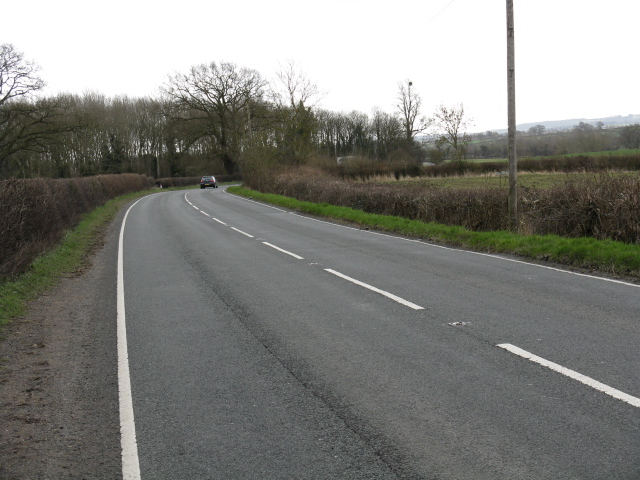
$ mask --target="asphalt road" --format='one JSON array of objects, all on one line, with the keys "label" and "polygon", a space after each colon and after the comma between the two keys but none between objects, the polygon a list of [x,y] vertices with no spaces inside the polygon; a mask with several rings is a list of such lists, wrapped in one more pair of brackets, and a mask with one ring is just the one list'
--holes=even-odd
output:
[{"label": "asphalt road", "polygon": [[[471,253],[328,223],[234,196],[221,188],[162,193],[143,198],[130,209],[123,234],[124,293],[132,401],[141,478],[300,479],[416,478],[431,479],[640,479],[640,402],[640,287],[591,277],[492,256]],[[516,347],[538,357],[532,360],[519,355]]]}]

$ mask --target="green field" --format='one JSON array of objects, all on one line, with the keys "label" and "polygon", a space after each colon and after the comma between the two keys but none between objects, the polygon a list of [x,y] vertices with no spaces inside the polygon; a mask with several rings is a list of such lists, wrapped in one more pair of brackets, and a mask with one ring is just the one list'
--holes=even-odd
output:
[{"label": "green field", "polygon": [[640,149],[621,149],[617,150],[597,152],[581,153],[566,154],[560,156],[566,157],[585,156],[583,155],[592,156],[619,156],[636,155],[640,155]]},{"label": "green field", "polygon": [[470,162],[475,163],[508,163],[508,158],[476,158],[472,159],[469,159]]},{"label": "green field", "polygon": [[[543,156],[534,158],[538,159],[565,157],[590,156],[619,156],[640,155],[640,149],[619,149],[617,150],[603,151],[599,152],[577,153],[558,155],[545,157]],[[476,158],[468,160],[474,163],[508,163],[508,158]],[[523,156],[517,158],[520,160],[524,160],[532,157]]]}]

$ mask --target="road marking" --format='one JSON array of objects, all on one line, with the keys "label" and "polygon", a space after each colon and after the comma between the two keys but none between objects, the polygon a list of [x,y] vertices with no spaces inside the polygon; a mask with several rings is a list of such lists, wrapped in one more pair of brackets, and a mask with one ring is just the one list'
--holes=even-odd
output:
[{"label": "road marking", "polygon": [[281,252],[291,256],[297,259],[304,259],[304,258],[298,255],[283,249],[267,242],[261,242],[264,244]]},{"label": "road marking", "polygon": [[229,226],[226,223],[214,217],[212,217],[213,220],[225,226]]},{"label": "road marking", "polygon": [[634,397],[591,378],[535,355],[511,344],[499,344],[497,346],[521,357],[541,365],[593,388],[615,398],[623,401],[635,407],[640,408],[640,398]]},{"label": "road marking", "polygon": [[370,285],[347,276],[341,273],[331,269],[325,269],[325,271],[365,288],[380,294],[389,298],[397,302],[415,310],[421,310],[425,308],[415,304],[390,293]]},{"label": "road marking", "polygon": [[270,208],[271,209],[279,211],[283,213],[288,213],[293,214],[294,212],[280,208],[276,207],[276,206],[257,201],[252,199],[252,196],[251,198],[242,196],[235,194],[229,193],[226,188],[222,191],[226,194],[234,196],[232,197],[240,198],[249,202],[253,203]]},{"label": "road marking", "polygon": [[124,480],[140,480],[140,472],[132,398],[130,374],[127,343],[124,288],[123,259],[123,242],[125,225],[130,210],[139,202],[135,202],[127,211],[123,219],[119,238],[118,257],[117,290],[117,341],[118,363],[118,379],[120,422],[122,457],[122,472]]},{"label": "road marking", "polygon": [[238,232],[250,238],[254,238],[254,236],[247,233],[234,227],[229,227],[233,230]]},{"label": "road marking", "polygon": [[473,255],[482,256],[502,261],[510,262],[548,270],[571,275],[622,285],[635,288],[640,288],[640,284],[631,283],[626,281],[580,273],[560,268],[539,264],[529,262],[495,254],[486,253],[445,246],[427,242],[421,239],[416,239],[393,235],[377,231],[370,230],[366,230],[336,223],[332,221],[309,217],[289,210],[285,210],[268,204],[249,199],[237,194],[229,193],[225,188],[224,193],[228,194],[240,199],[261,205],[265,207],[290,214],[308,220],[326,224],[339,228],[343,228],[361,232],[367,234],[386,237],[397,240],[421,244],[430,247]]}]

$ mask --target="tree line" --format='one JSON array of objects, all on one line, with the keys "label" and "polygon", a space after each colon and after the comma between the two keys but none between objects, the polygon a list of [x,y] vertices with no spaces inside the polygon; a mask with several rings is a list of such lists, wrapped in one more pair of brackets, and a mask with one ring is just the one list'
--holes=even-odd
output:
[{"label": "tree line", "polygon": [[[213,62],[192,67],[188,72],[169,76],[162,84],[158,97],[132,98],[125,96],[110,98],[97,92],[43,96],[45,82],[39,75],[39,67],[9,44],[0,45],[0,178],[71,177],[110,173],[137,173],[155,177],[178,176],[195,176],[205,173],[236,173],[275,164],[302,165],[314,154],[333,157],[364,156],[380,161],[420,161],[426,154],[414,138],[434,122],[420,115],[421,99],[410,81],[398,83],[397,110],[391,114],[375,108],[370,116],[360,112],[335,112],[318,108],[323,93],[291,62],[282,67],[273,81],[267,81],[258,71],[226,62]],[[451,143],[456,148],[456,137]]]},{"label": "tree line", "polygon": [[[421,114],[422,100],[412,81],[398,82],[395,111],[388,113],[376,108],[370,113],[329,111],[318,107],[323,93],[291,62],[283,66],[272,81],[268,81],[258,71],[226,62],[213,62],[192,67],[189,71],[168,76],[162,84],[156,97],[132,98],[125,96],[110,98],[98,92],[44,96],[45,81],[39,76],[39,67],[8,43],[0,46],[0,178],[72,177],[111,173],[135,173],[155,177],[188,177],[206,174],[260,174],[278,165],[302,165],[314,156],[339,157],[364,157],[378,161],[408,163],[463,161],[470,157],[503,157],[507,138],[491,132],[474,136],[467,133],[470,123],[462,104],[438,107],[430,118]],[[518,135],[519,155],[541,155],[609,149],[613,145],[637,145],[640,134],[637,125],[612,136],[612,131],[586,124],[567,134],[549,135],[539,129]]]},{"label": "tree line", "polygon": [[[584,122],[580,122],[572,128],[559,130],[549,130],[543,125],[536,125],[525,131],[518,131],[516,144],[519,157],[535,157],[610,151],[622,149],[640,149],[640,124],[636,124],[612,128],[607,128],[602,122],[598,122],[594,125]],[[468,153],[470,158],[507,158],[507,135],[489,131],[482,133],[471,135]]]}]

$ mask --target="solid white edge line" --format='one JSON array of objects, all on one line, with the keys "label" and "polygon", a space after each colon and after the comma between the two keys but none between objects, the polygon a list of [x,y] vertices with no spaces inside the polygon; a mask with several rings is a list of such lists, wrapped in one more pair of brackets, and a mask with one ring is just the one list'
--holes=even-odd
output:
[{"label": "solid white edge line", "polygon": [[127,343],[124,288],[123,259],[123,242],[125,225],[130,210],[139,202],[135,202],[127,211],[123,219],[119,237],[118,258],[117,289],[117,337],[118,371],[119,403],[122,458],[122,472],[124,480],[140,480],[140,471],[132,399],[130,374]]},{"label": "solid white edge line", "polygon": [[264,206],[274,210],[281,211],[279,212],[286,213],[294,214],[296,213],[289,210],[285,210],[281,208],[277,207],[273,205],[254,200],[250,198],[228,192],[226,188],[223,191],[223,193],[230,195],[234,196],[233,197],[245,200],[249,202]]},{"label": "solid white edge line", "polygon": [[395,295],[365,283],[352,278],[334,270],[330,269],[325,269],[325,271],[358,285],[387,297],[397,302],[415,310],[423,310],[424,308]]},{"label": "solid white edge line", "polygon": [[250,238],[254,238],[254,236],[247,233],[239,229],[234,227],[229,227],[233,230],[246,236]]},{"label": "solid white edge line", "polygon": [[304,259],[304,258],[298,255],[283,249],[267,242],[262,241],[262,243],[270,247],[295,258],[300,260]]},{"label": "solid white edge line", "polygon": [[610,396],[627,403],[635,407],[640,408],[640,398],[634,397],[577,372],[537,356],[525,350],[511,344],[499,344],[497,347],[504,349],[516,355],[548,368],[561,374],[578,381]]}]

